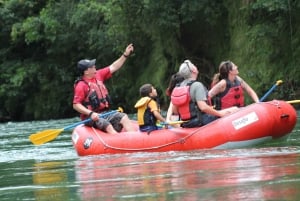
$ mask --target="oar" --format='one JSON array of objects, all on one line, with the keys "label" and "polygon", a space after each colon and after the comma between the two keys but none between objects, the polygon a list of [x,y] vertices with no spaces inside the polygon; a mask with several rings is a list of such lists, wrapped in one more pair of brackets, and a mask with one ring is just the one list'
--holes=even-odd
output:
[{"label": "oar", "polygon": [[300,100],[293,100],[289,101],[285,101],[290,104],[300,103]]},{"label": "oar", "polygon": [[272,93],[273,90],[283,82],[282,80],[280,80],[276,81],[276,82],[266,93],[259,101],[261,102],[265,100],[267,97],[268,96]]},{"label": "oar", "polygon": [[164,125],[170,125],[181,124],[185,122],[188,122],[186,121],[172,121],[170,122],[162,122],[159,124]]},{"label": "oar", "polygon": [[169,122],[161,122],[158,124],[156,125],[159,127],[163,127],[167,129],[170,128],[168,126],[179,124],[181,124],[185,122],[188,122],[186,121],[173,121]]},{"label": "oar", "polygon": [[[40,145],[55,139],[61,132],[71,129],[77,126],[88,122],[92,120],[93,119],[88,118],[84,120],[73,124],[60,129],[52,129],[41,131],[37,133],[30,135],[30,137],[29,138],[32,143],[36,145]],[[118,108],[117,110],[113,110],[105,113],[100,114],[99,117],[104,117],[111,114],[115,113],[119,111],[121,112],[123,111],[122,108]]]}]

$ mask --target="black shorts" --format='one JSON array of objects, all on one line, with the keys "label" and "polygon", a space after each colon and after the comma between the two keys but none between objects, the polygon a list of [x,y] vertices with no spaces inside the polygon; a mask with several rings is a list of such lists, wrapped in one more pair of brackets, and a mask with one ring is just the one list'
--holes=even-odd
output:
[{"label": "black shorts", "polygon": [[117,112],[110,115],[107,115],[99,119],[98,121],[86,123],[88,124],[85,125],[92,126],[99,129],[99,130],[106,131],[107,126],[112,125],[114,129],[118,132],[120,132],[121,131],[123,127],[121,123],[120,122],[122,118],[127,114],[123,113]]},{"label": "black shorts", "polygon": [[127,114],[123,113],[117,112],[115,113],[114,113],[105,117],[105,119],[111,123],[114,129],[118,132],[120,132],[121,131],[123,127],[121,123],[120,123],[122,118]]}]

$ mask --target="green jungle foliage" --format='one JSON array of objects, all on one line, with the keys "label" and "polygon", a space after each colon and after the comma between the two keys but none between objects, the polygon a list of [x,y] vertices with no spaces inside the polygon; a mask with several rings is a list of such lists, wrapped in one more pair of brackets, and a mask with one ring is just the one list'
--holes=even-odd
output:
[{"label": "green jungle foliage", "polygon": [[[238,65],[240,74],[256,91],[261,98],[277,80],[285,81],[267,100],[276,99],[290,100],[300,98],[299,84],[300,69],[297,65],[300,58],[300,2],[295,0],[180,0],[151,1],[147,0],[88,0],[80,1],[70,0],[64,1],[42,0],[0,0],[0,83],[0,118],[18,121],[73,117],[78,114],[72,109],[73,83],[78,75],[76,69],[77,62],[83,58],[96,58],[98,68],[109,65],[120,56],[129,42],[135,45],[134,53],[120,70],[106,83],[114,103],[112,109],[122,106],[129,113],[135,113],[134,104],[139,97],[138,88],[145,83],[151,83],[158,89],[162,110],[167,108],[169,100],[165,93],[170,76],[177,71],[179,66],[184,59],[190,59],[200,70],[199,80],[209,87],[213,74],[217,72],[219,63],[224,60],[231,60]],[[252,103],[248,96],[247,101]]]}]

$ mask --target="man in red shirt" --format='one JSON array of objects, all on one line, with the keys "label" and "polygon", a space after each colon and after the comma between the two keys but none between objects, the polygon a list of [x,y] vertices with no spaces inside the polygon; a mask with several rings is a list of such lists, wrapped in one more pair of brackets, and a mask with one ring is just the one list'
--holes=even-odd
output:
[{"label": "man in red shirt", "polygon": [[91,60],[85,59],[79,61],[77,66],[81,77],[76,81],[74,89],[73,108],[79,112],[82,120],[90,117],[93,121],[86,125],[92,126],[111,134],[115,134],[119,132],[124,128],[125,131],[134,131],[136,130],[133,125],[127,114],[119,112],[114,113],[110,115],[107,115],[102,118],[99,117],[99,113],[106,112],[109,108],[110,100],[108,92],[103,82],[112,77],[112,74],[121,68],[134,49],[133,45],[129,44],[126,48],[122,56],[115,61],[109,66],[97,70],[95,65],[96,59]]}]

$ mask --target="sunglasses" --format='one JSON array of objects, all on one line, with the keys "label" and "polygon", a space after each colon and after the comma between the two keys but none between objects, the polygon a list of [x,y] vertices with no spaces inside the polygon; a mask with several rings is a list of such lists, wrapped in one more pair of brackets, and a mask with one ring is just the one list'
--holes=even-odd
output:
[{"label": "sunglasses", "polygon": [[186,63],[187,66],[191,74],[192,72],[192,71],[188,61],[183,62]]}]

